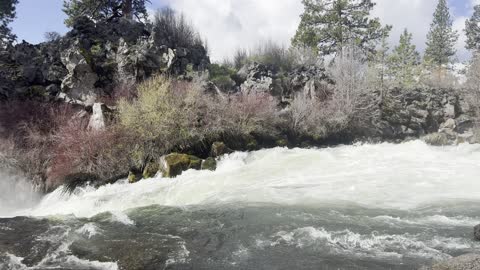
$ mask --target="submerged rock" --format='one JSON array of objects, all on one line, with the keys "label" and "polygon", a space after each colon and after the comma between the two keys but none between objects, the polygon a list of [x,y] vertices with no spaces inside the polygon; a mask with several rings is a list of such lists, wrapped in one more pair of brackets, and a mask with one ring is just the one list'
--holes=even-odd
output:
[{"label": "submerged rock", "polygon": [[225,154],[231,153],[233,151],[224,144],[226,143],[220,142],[214,142],[211,147],[211,150],[210,155],[215,158]]},{"label": "submerged rock", "polygon": [[128,179],[127,177],[129,183],[133,183],[137,182],[137,178],[135,174],[131,171],[130,171],[128,175]]},{"label": "submerged rock", "polygon": [[213,171],[216,170],[217,164],[216,160],[214,158],[210,157],[205,160],[202,161],[201,169],[204,170],[209,170]]},{"label": "submerged rock", "polygon": [[142,175],[144,179],[153,177],[156,175],[159,170],[159,164],[156,162],[148,162],[143,171]]},{"label": "submerged rock", "polygon": [[159,163],[159,171],[162,172],[163,177],[168,177],[172,178],[178,176],[184,171],[191,169],[197,169],[197,170],[201,169],[202,161],[201,159],[192,155],[182,154],[177,153],[173,153],[168,155],[162,156]]},{"label": "submerged rock", "polygon": [[437,146],[443,146],[451,144],[451,142],[446,134],[442,133],[433,133],[423,137],[424,142],[430,145]]}]

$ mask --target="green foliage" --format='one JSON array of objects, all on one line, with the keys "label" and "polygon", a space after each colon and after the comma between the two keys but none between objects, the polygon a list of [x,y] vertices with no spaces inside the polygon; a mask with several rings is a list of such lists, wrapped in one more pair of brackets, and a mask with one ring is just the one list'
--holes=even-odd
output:
[{"label": "green foliage", "polygon": [[458,33],[452,29],[452,20],[450,16],[449,9],[446,0],[439,0],[439,1],[433,16],[433,21],[429,32],[427,38],[425,54],[425,58],[438,67],[441,67],[451,62],[452,57],[455,55],[456,51],[454,47],[458,39]]},{"label": "green foliage", "polygon": [[466,48],[473,51],[478,52],[480,51],[480,5],[476,5],[474,8],[474,12],[471,18],[466,20],[466,26],[465,30],[467,38],[466,44]]},{"label": "green foliage", "polygon": [[209,72],[209,80],[215,84],[218,88],[224,91],[228,91],[232,90],[233,86],[235,86],[235,82],[231,77],[236,75],[236,71],[232,68],[229,67],[225,65],[214,64],[210,64],[208,68]]},{"label": "green foliage", "polygon": [[301,0],[305,7],[305,11],[301,16],[301,21],[297,32],[292,41],[293,45],[299,47],[308,47],[315,48],[322,55],[330,55],[338,52],[344,47],[348,45],[353,45],[369,52],[373,52],[378,41],[390,31],[391,27],[389,26],[382,27],[378,18],[370,18],[370,12],[376,4],[369,0],[357,1],[349,0]]},{"label": "green foliage", "polygon": [[387,77],[387,64],[389,56],[389,50],[390,48],[387,39],[389,35],[385,35],[382,39],[380,45],[371,59],[369,63],[369,67],[367,77],[368,82],[371,88],[371,89],[383,91],[386,85]]},{"label": "green foliage", "polygon": [[18,0],[2,0],[0,3],[0,49],[1,49],[14,42],[16,37],[11,31],[11,30],[8,26],[13,20],[16,16],[16,4],[18,4]]},{"label": "green foliage", "polygon": [[78,17],[86,16],[94,21],[103,20],[110,20],[114,18],[123,17],[132,18],[134,15],[138,20],[143,19],[147,19],[148,16],[145,4],[151,2],[148,0],[64,0],[64,11],[68,17],[65,21],[66,26],[72,26]]},{"label": "green foliage", "polygon": [[403,33],[401,34],[399,43],[394,49],[391,55],[388,60],[388,70],[391,77],[396,85],[403,86],[408,88],[414,86],[419,75],[419,71],[420,55],[416,50],[416,46],[412,42],[412,34],[405,29]]}]

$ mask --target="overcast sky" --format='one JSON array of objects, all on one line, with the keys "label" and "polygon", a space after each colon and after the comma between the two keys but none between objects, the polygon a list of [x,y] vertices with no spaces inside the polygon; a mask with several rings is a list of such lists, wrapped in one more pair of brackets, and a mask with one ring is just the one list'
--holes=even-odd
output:
[{"label": "overcast sky", "polygon": [[[260,42],[270,40],[288,45],[297,28],[303,8],[300,0],[151,0],[152,4],[149,8],[151,11],[167,5],[179,11],[183,11],[198,29],[202,36],[208,40],[212,60],[221,60],[232,55],[236,48],[251,48]],[[377,4],[373,12],[374,16],[380,17],[382,23],[393,25],[390,41],[392,47],[397,43],[401,32],[406,28],[413,33],[413,39],[419,50],[423,51],[425,47],[425,41],[437,0],[376,0]],[[14,32],[19,36],[19,42],[23,39],[33,43],[42,42],[45,31],[56,31],[64,34],[68,30],[63,24],[65,16],[61,11],[63,0],[20,0],[17,10],[18,19],[12,24]],[[457,45],[457,58],[462,61],[469,58],[469,54],[464,48],[465,37],[463,31],[466,19],[471,15],[475,2],[480,4],[480,0],[449,0],[450,9],[454,22],[454,28],[460,32],[460,39]]]}]

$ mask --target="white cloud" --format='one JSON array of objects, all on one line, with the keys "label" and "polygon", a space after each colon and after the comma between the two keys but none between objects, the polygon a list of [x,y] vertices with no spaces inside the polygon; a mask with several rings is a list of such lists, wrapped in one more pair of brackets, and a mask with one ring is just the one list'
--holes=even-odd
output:
[{"label": "white cloud", "polygon": [[[216,61],[232,56],[236,48],[252,48],[260,42],[270,39],[287,45],[295,33],[303,8],[300,0],[166,0],[167,4],[176,10],[183,11],[208,41],[212,59]],[[380,18],[383,24],[389,24],[394,26],[391,33],[390,40],[392,46],[397,43],[401,33],[405,27],[413,34],[413,41],[417,46],[418,50],[423,51],[425,47],[426,36],[428,32],[437,1],[429,0],[378,0],[372,15]],[[461,36],[457,46],[459,59],[464,60],[468,54],[464,47],[465,38],[463,32],[465,17],[459,17],[454,19],[454,28],[458,30]],[[480,0],[469,0],[470,8],[475,2],[480,4]]]},{"label": "white cloud", "polygon": [[261,41],[272,40],[286,44],[288,44],[292,36],[294,35],[300,19],[299,17],[303,10],[303,7],[300,0],[182,0],[167,0],[168,4],[176,10],[182,11],[194,24],[199,30],[202,35],[207,38],[211,54],[212,60],[221,60],[232,55],[236,48],[252,48]]}]

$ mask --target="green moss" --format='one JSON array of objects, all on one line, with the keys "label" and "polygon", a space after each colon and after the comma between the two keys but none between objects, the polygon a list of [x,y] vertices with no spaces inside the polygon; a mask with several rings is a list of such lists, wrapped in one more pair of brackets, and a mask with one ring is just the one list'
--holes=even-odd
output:
[{"label": "green moss", "polygon": [[130,170],[128,177],[128,179],[129,183],[133,183],[137,182],[137,179],[135,174],[131,171]]},{"label": "green moss", "polygon": [[285,139],[278,139],[277,141],[276,139],[276,144],[277,146],[284,147],[288,146],[288,141]]},{"label": "green moss", "polygon": [[208,158],[202,162],[202,166],[201,169],[204,170],[209,170],[213,171],[216,170],[217,164],[216,160],[214,158],[210,157]]},{"label": "green moss", "polygon": [[145,167],[142,175],[144,179],[150,178],[155,176],[156,174],[159,170],[159,166],[157,162],[149,162]]},{"label": "green moss", "polygon": [[163,177],[175,177],[179,175],[184,171],[191,169],[201,169],[202,160],[199,158],[191,155],[175,153],[173,153],[162,157],[160,163],[160,168],[159,168],[162,173]]},{"label": "green moss", "polygon": [[211,147],[210,154],[213,157],[218,157],[222,155],[227,154],[232,152],[233,151],[224,144],[226,143],[220,142],[214,142]]},{"label": "green moss", "polygon": [[34,85],[30,87],[27,90],[26,96],[29,97],[43,97],[48,96],[48,94],[45,87],[40,85]]},{"label": "green moss", "polygon": [[90,51],[93,56],[101,56],[101,54],[103,50],[101,44],[96,44],[91,47]]},{"label": "green moss", "polygon": [[258,150],[258,142],[251,136],[246,139],[246,149],[250,151]]}]

